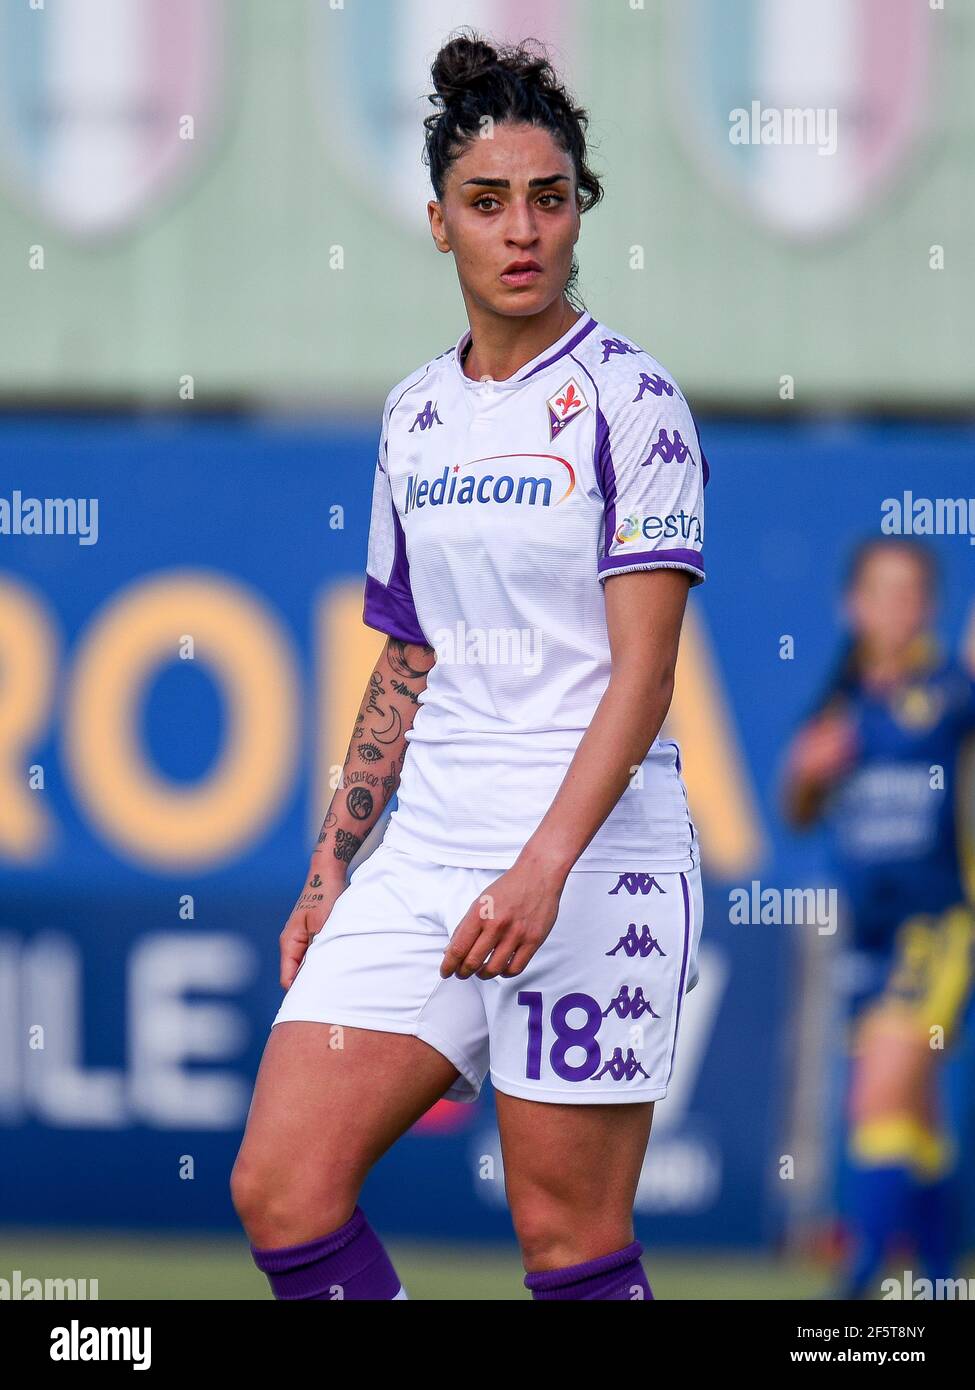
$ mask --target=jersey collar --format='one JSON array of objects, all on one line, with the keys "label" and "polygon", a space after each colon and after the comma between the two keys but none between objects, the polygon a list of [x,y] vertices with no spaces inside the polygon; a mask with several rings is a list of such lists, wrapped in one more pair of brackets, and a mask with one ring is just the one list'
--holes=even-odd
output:
[{"label": "jersey collar", "polygon": [[454,371],[467,388],[477,391],[487,388],[493,391],[516,389],[529,379],[549,369],[574,349],[597,326],[597,319],[584,312],[582,317],[576,320],[561,338],[544,349],[510,378],[500,381],[479,382],[467,376],[461,363],[461,355],[471,336],[470,327],[463,333],[455,346],[452,356]]}]

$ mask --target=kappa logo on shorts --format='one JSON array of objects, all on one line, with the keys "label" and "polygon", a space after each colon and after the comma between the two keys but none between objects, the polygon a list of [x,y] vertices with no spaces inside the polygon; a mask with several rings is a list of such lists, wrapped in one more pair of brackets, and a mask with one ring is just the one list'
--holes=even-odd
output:
[{"label": "kappa logo on shorts", "polygon": [[660,894],[665,894],[666,890],[662,888],[653,876],[646,873],[627,872],[620,874],[616,886],[608,891],[608,895],[616,895],[621,887],[625,887],[629,894],[634,895],[638,893],[646,895],[655,887]]},{"label": "kappa logo on shorts", "polygon": [[638,1018],[647,1012],[653,1019],[659,1019],[660,1015],[653,1009],[651,1003],[646,1000],[641,987],[637,986],[631,997],[628,985],[623,984],[617,995],[603,1012],[603,1018],[607,1017],[611,1012],[615,1012],[619,1018]]},{"label": "kappa logo on shorts", "polygon": [[638,955],[644,958],[650,955],[655,949],[662,957],[667,954],[653,936],[647,924],[642,925],[641,932],[637,934],[636,923],[630,923],[626,934],[620,937],[615,947],[604,954],[608,956],[614,955],[621,949],[630,958]]},{"label": "kappa logo on shorts", "polygon": [[649,1075],[637,1060],[632,1048],[628,1048],[625,1059],[621,1047],[615,1047],[612,1056],[604,1062],[602,1069],[594,1075],[593,1080],[599,1080],[605,1075],[609,1075],[614,1081],[631,1080],[639,1075],[650,1081]]},{"label": "kappa logo on shorts", "polygon": [[549,415],[550,441],[554,440],[571,420],[589,408],[586,400],[575,378],[570,378],[554,396],[550,397],[547,403]]}]

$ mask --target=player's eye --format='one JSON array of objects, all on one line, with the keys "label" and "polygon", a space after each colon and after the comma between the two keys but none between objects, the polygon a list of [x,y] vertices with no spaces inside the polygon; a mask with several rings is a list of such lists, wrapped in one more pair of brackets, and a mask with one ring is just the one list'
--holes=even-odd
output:
[{"label": "player's eye", "polygon": [[[472,206],[480,208],[486,203],[496,203],[500,206],[500,200],[493,195],[484,194],[480,196],[473,202]],[[553,192],[547,192],[540,195],[538,202],[541,203],[547,200],[553,200],[555,205],[563,203],[567,200],[561,195]]]}]

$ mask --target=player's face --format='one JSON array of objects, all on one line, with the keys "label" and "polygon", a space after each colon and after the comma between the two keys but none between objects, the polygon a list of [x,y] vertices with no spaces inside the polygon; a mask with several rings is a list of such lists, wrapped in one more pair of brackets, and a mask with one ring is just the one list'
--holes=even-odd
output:
[{"label": "player's face", "polygon": [[[561,295],[571,270],[572,253],[579,234],[580,223],[573,163],[546,130],[523,124],[495,125],[491,138],[474,138],[451,167],[441,201],[428,203],[432,234],[439,250],[453,252],[463,290],[483,306],[502,315],[530,315],[540,312]],[[539,269],[525,274],[507,273],[513,262],[534,261]]]},{"label": "player's face", "polygon": [[862,568],[859,579],[848,599],[848,609],[855,632],[877,649],[887,652],[899,650],[927,626],[932,616],[930,602],[927,595],[923,571],[917,561],[907,552],[893,548],[888,551],[875,551],[870,554]]}]

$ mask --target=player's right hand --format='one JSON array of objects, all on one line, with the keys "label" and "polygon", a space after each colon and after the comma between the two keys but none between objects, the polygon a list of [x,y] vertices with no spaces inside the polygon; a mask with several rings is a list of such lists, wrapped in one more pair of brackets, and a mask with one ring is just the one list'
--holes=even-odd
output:
[{"label": "player's right hand", "polygon": [[853,723],[847,716],[839,713],[832,713],[815,719],[799,733],[793,745],[791,762],[793,773],[804,781],[819,785],[829,784],[853,762],[856,750],[856,735]]},{"label": "player's right hand", "polygon": [[279,937],[280,951],[280,985],[286,991],[294,980],[311,940],[321,930],[331,911],[334,903],[347,886],[346,868],[342,865],[338,872],[330,867],[325,873],[313,856],[304,887]]}]

